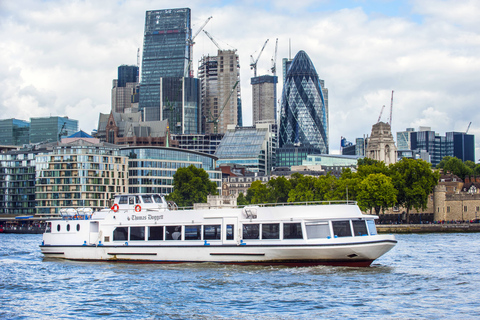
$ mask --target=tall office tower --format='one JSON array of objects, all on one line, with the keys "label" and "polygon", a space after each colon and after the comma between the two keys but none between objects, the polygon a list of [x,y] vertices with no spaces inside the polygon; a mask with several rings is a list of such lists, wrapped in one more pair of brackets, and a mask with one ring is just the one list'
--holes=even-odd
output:
[{"label": "tall office tower", "polygon": [[397,150],[410,150],[411,148],[411,140],[410,136],[411,132],[414,132],[414,128],[406,128],[406,130],[405,131],[397,132]]},{"label": "tall office tower", "polygon": [[253,123],[261,122],[265,121],[276,122],[276,99],[277,101],[276,87],[279,79],[275,76],[267,75],[260,76],[251,78],[252,90],[253,121]]},{"label": "tall office tower", "polygon": [[63,138],[73,134],[78,131],[78,120],[69,119],[68,117],[64,117],[52,116],[54,117],[34,118],[30,118],[30,143],[39,143],[60,141]]},{"label": "tall office tower", "polygon": [[283,83],[285,83],[287,74],[288,71],[292,62],[293,61],[289,58],[283,58],[282,61],[283,80]]},{"label": "tall office tower", "polygon": [[298,145],[308,146],[318,150],[317,153],[328,154],[329,149],[328,142],[328,116],[323,94],[319,78],[314,66],[307,54],[303,51],[299,51],[295,57],[287,73],[283,90],[279,134],[279,148],[290,145]]},{"label": "tall office tower", "polygon": [[145,121],[156,121],[161,119],[160,96],[160,78],[173,77],[177,78],[188,76],[191,68],[190,62],[191,60],[189,44],[188,40],[191,34],[191,12],[189,8],[184,8],[180,9],[174,9],[147,11],[145,24],[140,91],[139,109],[143,112]]},{"label": "tall office tower", "polygon": [[138,107],[138,80],[139,70],[138,66],[131,66],[123,65],[118,67],[118,79],[113,80],[112,93],[112,111],[119,113],[132,112],[136,112]]},{"label": "tall office tower", "polygon": [[217,56],[204,56],[199,62],[198,76],[201,81],[202,126],[206,134],[215,133],[226,133],[228,124],[239,125],[239,108],[241,108],[240,76],[239,57],[235,50],[218,50]]},{"label": "tall office tower", "polygon": [[0,145],[17,146],[21,146],[29,143],[29,137],[30,123],[26,121],[17,119],[4,119],[0,121]]},{"label": "tall office tower", "polygon": [[467,160],[475,162],[475,135],[469,134],[462,132],[447,132],[445,142],[446,146],[445,147],[446,156],[450,156],[459,158],[463,161],[467,161]]}]

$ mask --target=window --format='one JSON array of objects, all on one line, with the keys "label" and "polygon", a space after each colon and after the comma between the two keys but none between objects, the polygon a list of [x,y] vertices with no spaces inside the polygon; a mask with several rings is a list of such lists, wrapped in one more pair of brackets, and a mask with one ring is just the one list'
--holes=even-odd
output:
[{"label": "window", "polygon": [[77,232],[80,231],[80,224],[77,224],[76,228]]},{"label": "window", "polygon": [[325,222],[311,223],[306,224],[306,228],[307,236],[308,239],[312,239],[327,238],[331,237],[330,230],[330,228],[328,222],[324,221]]},{"label": "window", "polygon": [[195,225],[197,226],[185,226],[185,240],[201,240],[201,226],[199,225]]},{"label": "window", "polygon": [[130,240],[132,241],[145,240],[145,227],[141,226],[143,227],[130,227]]},{"label": "window", "polygon": [[163,226],[156,226],[152,227],[149,227],[148,230],[148,240],[163,240]]},{"label": "window", "polygon": [[284,227],[283,238],[286,239],[303,239],[303,235],[300,223],[284,223]]},{"label": "window", "polygon": [[143,204],[144,203],[151,203],[153,202],[151,196],[149,195],[142,195]]},{"label": "window", "polygon": [[259,239],[259,224],[244,224],[243,227],[243,239]]},{"label": "window", "polygon": [[336,237],[345,237],[352,236],[350,226],[350,221],[348,220],[344,221],[332,221],[332,225],[334,234]]},{"label": "window", "polygon": [[61,228],[60,224],[58,224],[57,227],[57,231],[60,232]]},{"label": "window", "polygon": [[447,206],[447,213],[450,213],[450,208],[451,207]]},{"label": "window", "polygon": [[353,220],[352,223],[354,232],[354,236],[367,236],[368,234],[367,228],[366,225],[365,220]]},{"label": "window", "polygon": [[220,240],[221,238],[221,226],[219,225],[205,225],[204,228],[204,240]]},{"label": "window", "polygon": [[234,225],[227,225],[226,228],[226,240],[234,240]]},{"label": "window", "polygon": [[467,206],[464,206],[464,212],[467,212],[468,210]]},{"label": "window", "polygon": [[278,223],[276,224],[262,224],[262,239],[279,239],[279,225]]},{"label": "window", "polygon": [[67,224],[67,228],[66,226],[67,231],[70,231],[70,224]]},{"label": "window", "polygon": [[127,204],[128,202],[128,197],[126,196],[121,196],[119,202],[119,204]]},{"label": "window", "polygon": [[129,239],[127,238],[128,234],[128,227],[118,227],[114,229],[113,236],[113,241],[123,241]]},{"label": "window", "polygon": [[367,224],[368,230],[370,235],[375,235],[377,234],[376,229],[375,223],[374,220],[367,220]]},{"label": "window", "polygon": [[181,226],[167,226],[166,229],[166,237],[165,235],[166,240],[181,240],[181,236],[182,228]]},{"label": "window", "polygon": [[154,194],[156,195],[153,195],[154,202],[157,203],[162,203],[162,199],[160,195]]}]

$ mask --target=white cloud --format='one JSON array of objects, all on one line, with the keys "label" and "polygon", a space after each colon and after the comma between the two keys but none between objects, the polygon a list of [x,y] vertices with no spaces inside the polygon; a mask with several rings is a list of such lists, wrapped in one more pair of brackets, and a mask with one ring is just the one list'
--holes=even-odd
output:
[{"label": "white cloud", "polygon": [[[269,73],[274,52],[275,38],[279,39],[277,67],[280,78],[278,92],[281,96],[281,59],[289,55],[289,39],[291,39],[292,57],[300,50],[306,50],[329,91],[330,127],[330,150],[338,149],[340,136],[353,140],[371,132],[371,127],[377,120],[382,105],[386,105],[383,120],[389,116],[391,90],[395,90],[393,113],[393,132],[425,124],[438,132],[465,130],[471,120],[470,133],[480,133],[480,119],[478,112],[480,73],[480,26],[477,21],[480,14],[480,4],[476,1],[441,1],[425,0],[413,1],[410,9],[415,18],[409,18],[408,12],[401,17],[380,14],[370,15],[362,7],[363,1],[353,1],[348,9],[320,11],[317,1],[296,1],[295,11],[286,10],[292,2],[282,1],[259,2],[253,1],[224,3],[220,1],[132,1],[71,1],[65,0],[41,2],[31,0],[26,2],[0,2],[0,109],[4,119],[13,117],[27,120],[33,116],[65,115],[79,120],[81,129],[88,131],[97,127],[98,112],[109,113],[112,78],[116,78],[117,67],[122,64],[135,64],[137,49],[142,47],[145,11],[166,8],[191,7],[193,32],[210,16],[214,17],[205,27],[224,48],[237,48],[240,56],[242,97],[246,124],[251,124],[250,54],[256,57],[266,39],[270,39],[258,63],[258,74]],[[194,68],[203,54],[215,55],[218,48],[201,32],[195,42],[193,64]]]}]

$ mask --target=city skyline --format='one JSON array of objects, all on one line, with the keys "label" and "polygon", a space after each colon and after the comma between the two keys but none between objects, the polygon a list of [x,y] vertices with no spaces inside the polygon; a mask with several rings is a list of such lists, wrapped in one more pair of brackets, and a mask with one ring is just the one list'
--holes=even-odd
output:
[{"label": "city skyline", "polygon": [[[470,134],[479,134],[480,117],[476,111],[476,104],[480,99],[480,58],[478,54],[480,29],[476,20],[480,12],[480,4],[472,1],[380,1],[298,1],[293,8],[285,1],[258,2],[246,1],[239,4],[228,1],[131,1],[95,3],[88,1],[57,1],[21,3],[9,2],[0,3],[2,47],[0,51],[0,77],[1,81],[0,106],[3,117],[27,120],[32,117],[67,116],[79,120],[79,127],[88,133],[97,126],[99,113],[108,113],[110,109],[111,79],[116,78],[117,66],[137,64],[137,49],[142,50],[145,11],[189,7],[192,13],[192,33],[196,32],[209,16],[214,16],[204,28],[226,49],[239,49],[244,125],[252,124],[250,55],[257,56],[266,38],[270,39],[258,63],[257,75],[270,74],[275,39],[279,37],[277,71],[281,65],[281,59],[289,57],[289,38],[291,42],[291,59],[299,50],[306,50],[321,77],[329,87],[330,149],[333,153],[339,149],[341,135],[352,141],[369,133],[380,113],[382,105],[390,106],[390,93],[394,90],[392,133],[410,127],[429,126],[438,132],[456,131],[464,132],[471,120]],[[201,32],[193,48],[193,67],[196,75],[197,64],[202,55],[216,55],[217,47]],[[282,74],[277,72],[280,78],[277,92],[281,93]],[[387,121],[388,111],[384,111],[382,120]],[[480,140],[475,140],[478,155]]]}]

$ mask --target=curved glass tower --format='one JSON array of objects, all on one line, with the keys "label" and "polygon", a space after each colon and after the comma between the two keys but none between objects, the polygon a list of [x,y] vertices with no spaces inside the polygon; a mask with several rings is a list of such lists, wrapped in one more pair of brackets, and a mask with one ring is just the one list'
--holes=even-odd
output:
[{"label": "curved glass tower", "polygon": [[279,133],[279,148],[292,145],[312,148],[323,154],[328,154],[328,119],[327,110],[319,78],[314,66],[307,54],[303,51],[299,51],[292,62],[286,76],[283,89]]}]

